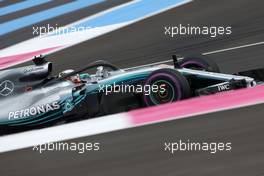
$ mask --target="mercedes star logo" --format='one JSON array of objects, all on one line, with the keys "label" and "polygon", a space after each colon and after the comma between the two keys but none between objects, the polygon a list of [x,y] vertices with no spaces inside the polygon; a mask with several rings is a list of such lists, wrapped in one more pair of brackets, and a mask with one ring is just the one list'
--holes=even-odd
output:
[{"label": "mercedes star logo", "polygon": [[14,83],[8,80],[3,81],[0,85],[0,95],[4,96],[8,96],[9,95],[13,92],[14,88]]}]

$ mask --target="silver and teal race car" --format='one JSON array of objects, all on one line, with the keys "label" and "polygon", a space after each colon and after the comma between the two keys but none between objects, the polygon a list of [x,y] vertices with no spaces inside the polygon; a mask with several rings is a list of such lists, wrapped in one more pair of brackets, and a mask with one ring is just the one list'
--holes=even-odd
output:
[{"label": "silver and teal race car", "polygon": [[[219,68],[212,60],[203,58],[189,57],[178,59],[173,55],[172,65],[167,65],[163,64],[159,65],[144,66],[132,69],[121,69],[113,65],[106,61],[98,61],[91,63],[79,70],[67,70],[63,71],[57,75],[52,75],[52,63],[45,60],[44,56],[33,59],[34,65],[24,67],[8,69],[0,71],[0,128],[1,132],[8,130],[19,130],[57,124],[63,122],[67,122],[109,114],[126,111],[133,109],[173,102],[197,96],[212,94],[220,92],[243,88],[252,87],[262,83],[263,78],[263,69],[254,70],[234,75],[219,73]],[[89,74],[88,70],[96,69],[96,74]]]}]

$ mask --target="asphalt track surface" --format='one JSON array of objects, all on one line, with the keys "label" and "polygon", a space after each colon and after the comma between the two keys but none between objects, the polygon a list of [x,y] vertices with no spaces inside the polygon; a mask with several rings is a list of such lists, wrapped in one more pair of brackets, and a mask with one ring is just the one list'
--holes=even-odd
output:
[{"label": "asphalt track surface", "polygon": [[[125,130],[84,138],[77,139],[69,142],[100,142],[100,151],[87,152],[83,154],[79,154],[75,152],[44,152],[41,154],[36,151],[32,151],[32,148],[8,153],[0,154],[1,174],[7,176],[32,175],[47,176],[45,175],[68,176],[76,175],[111,176],[123,175],[132,176],[138,175],[169,176],[181,175],[186,176],[195,175],[200,176],[219,175],[232,176],[236,175],[241,176],[262,176],[264,173],[263,162],[264,164],[264,156],[263,125],[264,121],[263,116],[263,105],[221,112],[184,119],[153,125]],[[176,142],[179,140],[186,141],[189,140],[195,142],[199,141],[206,142],[212,142],[219,141],[232,142],[232,150],[228,152],[217,152],[215,155],[208,152],[176,152],[172,154],[164,150],[164,142]]]},{"label": "asphalt track surface", "polygon": [[[241,175],[260,176],[264,174],[263,125],[263,104],[251,107],[232,110],[152,125],[84,138],[76,139],[76,141],[85,142],[100,141],[102,150],[98,152],[89,152],[85,154],[77,154],[73,152],[48,152],[41,155],[31,149],[22,150],[0,154],[1,174],[6,175],[83,175],[173,175]],[[49,56],[54,63],[55,72],[69,68],[77,68],[92,61],[99,59],[106,59],[121,67],[130,67],[169,59],[171,54],[179,53],[185,55],[191,53],[201,53],[264,41],[264,19],[263,2],[258,0],[197,0],[191,3],[174,9],[95,39],[82,43]],[[264,45],[260,45],[214,54],[207,56],[217,62],[223,72],[231,73],[264,66]],[[232,151],[219,153],[212,155],[205,152],[180,152],[172,155],[163,151],[165,141],[176,141],[180,139],[185,140],[209,142],[214,141],[232,141]],[[199,36],[181,36],[174,39],[164,35],[164,26],[176,26],[180,23],[184,24],[199,25],[233,26],[233,33],[230,37],[214,38]]]},{"label": "asphalt track surface", "polygon": [[21,2],[23,0],[5,0],[0,2],[0,7],[2,7],[10,5]]},{"label": "asphalt track surface", "polygon": [[11,20],[13,20],[20,17],[28,15],[44,10],[62,5],[73,1],[74,0],[66,0],[62,1],[52,1],[39,5],[29,8],[27,8],[23,10],[17,11],[18,12],[8,14],[1,16],[1,22],[5,22]]}]

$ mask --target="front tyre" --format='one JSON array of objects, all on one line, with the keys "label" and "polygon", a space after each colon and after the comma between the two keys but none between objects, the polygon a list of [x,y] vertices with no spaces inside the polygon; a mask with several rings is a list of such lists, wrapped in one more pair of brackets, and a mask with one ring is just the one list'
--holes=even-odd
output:
[{"label": "front tyre", "polygon": [[191,94],[191,91],[190,86],[186,78],[177,71],[176,70],[168,69],[162,69],[155,71],[149,75],[147,79],[145,80],[144,87],[150,87],[150,91],[148,92],[144,92],[143,95],[143,101],[145,105],[146,106],[150,106],[163,104],[181,100],[184,99],[189,98]]}]

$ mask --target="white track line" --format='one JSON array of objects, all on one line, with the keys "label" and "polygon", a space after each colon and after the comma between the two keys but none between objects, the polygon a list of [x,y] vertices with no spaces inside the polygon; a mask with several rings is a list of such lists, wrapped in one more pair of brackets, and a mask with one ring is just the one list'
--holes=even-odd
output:
[{"label": "white track line", "polygon": [[[245,45],[241,45],[241,46],[234,47],[223,49],[212,51],[204,53],[201,54],[203,55],[208,55],[224,52],[234,50],[250,47],[255,46],[262,45],[264,44],[264,40],[263,42],[259,42]],[[143,67],[152,66],[154,65],[167,63],[172,62],[172,59],[168,60],[166,60],[152,63],[138,66],[126,68],[124,70],[134,69]],[[181,59],[180,57],[179,59]]]},{"label": "white track line", "polygon": [[264,40],[263,42],[254,43],[240,46],[228,48],[214,51],[203,53],[203,55],[208,55],[218,53],[229,51],[234,50],[245,48],[259,45],[263,45],[264,44]]},{"label": "white track line", "polygon": [[112,115],[91,119],[90,119],[77,122],[50,127],[13,134],[2,136],[0,138],[0,153],[31,147],[42,144],[67,140],[88,136],[106,133],[118,130],[125,129],[132,127],[132,125],[129,119],[125,113]]}]

